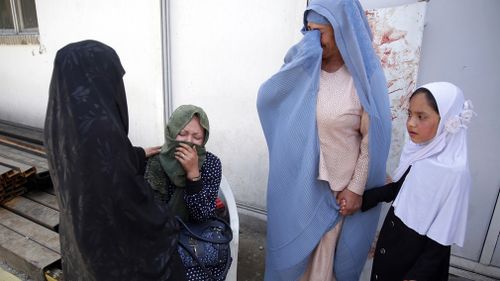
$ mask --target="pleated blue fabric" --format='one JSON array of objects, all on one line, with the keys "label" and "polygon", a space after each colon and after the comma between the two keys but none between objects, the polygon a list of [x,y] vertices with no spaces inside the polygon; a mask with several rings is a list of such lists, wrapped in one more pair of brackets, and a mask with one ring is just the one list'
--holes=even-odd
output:
[{"label": "pleated blue fabric", "polygon": [[[322,55],[319,32],[302,30],[304,37],[287,52],[283,67],[260,87],[257,100],[257,108],[269,151],[269,174],[267,196],[268,224],[265,280],[297,280],[304,272],[309,256],[323,235],[339,221],[338,206],[327,182],[318,180],[319,144],[316,122],[316,104]],[[358,96],[364,109],[370,115],[369,140],[370,163],[366,189],[384,184],[387,155],[389,151],[391,131],[391,120],[386,82],[379,60],[371,46],[371,33],[362,8],[358,1],[348,0],[312,0],[304,14],[304,22],[309,10],[313,10],[328,19],[334,29],[336,41],[345,63],[353,78]],[[379,209],[375,208],[365,213],[359,212],[345,219],[337,248],[334,267],[337,280],[342,281],[358,280],[370,248],[379,217]]]}]

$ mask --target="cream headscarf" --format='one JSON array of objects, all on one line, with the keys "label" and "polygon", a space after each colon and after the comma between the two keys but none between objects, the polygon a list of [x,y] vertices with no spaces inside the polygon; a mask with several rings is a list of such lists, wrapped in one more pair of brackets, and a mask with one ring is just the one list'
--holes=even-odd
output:
[{"label": "cream headscarf", "polygon": [[417,144],[408,139],[403,150],[399,165],[392,176],[394,181],[398,181],[410,165],[412,167],[404,182],[400,191],[393,204],[396,215],[408,226],[420,234],[425,235],[443,245],[455,244],[459,246],[463,246],[465,235],[471,178],[468,165],[466,127],[474,114],[471,101],[465,101],[461,90],[453,84],[446,82],[434,82],[421,87],[430,91],[435,98],[441,118],[436,135],[431,141],[425,144]]}]

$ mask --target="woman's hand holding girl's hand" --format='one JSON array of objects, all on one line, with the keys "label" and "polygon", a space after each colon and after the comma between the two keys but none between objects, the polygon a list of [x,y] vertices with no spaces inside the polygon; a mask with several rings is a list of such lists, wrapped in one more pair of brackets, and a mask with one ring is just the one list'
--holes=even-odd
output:
[{"label": "woman's hand holding girl's hand", "polygon": [[337,202],[340,207],[340,211],[339,209],[340,214],[345,216],[350,215],[351,215],[357,211],[361,208],[362,200],[362,196],[359,195],[353,192],[346,188],[345,189],[337,194]]},{"label": "woman's hand holding girl's hand", "polygon": [[191,180],[199,177],[200,173],[198,165],[198,157],[195,145],[192,147],[184,143],[180,143],[178,147],[176,148],[175,157],[180,163],[183,168],[186,172],[186,177]]}]

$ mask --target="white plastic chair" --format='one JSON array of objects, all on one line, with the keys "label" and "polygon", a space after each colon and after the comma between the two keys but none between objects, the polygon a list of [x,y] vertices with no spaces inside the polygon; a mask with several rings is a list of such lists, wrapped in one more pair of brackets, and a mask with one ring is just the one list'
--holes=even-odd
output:
[{"label": "white plastic chair", "polygon": [[229,213],[230,220],[230,224],[233,234],[233,239],[230,243],[231,253],[233,260],[229,271],[226,278],[227,281],[237,281],[237,266],[238,258],[239,236],[239,219],[238,215],[237,208],[234,196],[230,186],[228,182],[223,175],[221,180],[219,196],[224,203]]}]

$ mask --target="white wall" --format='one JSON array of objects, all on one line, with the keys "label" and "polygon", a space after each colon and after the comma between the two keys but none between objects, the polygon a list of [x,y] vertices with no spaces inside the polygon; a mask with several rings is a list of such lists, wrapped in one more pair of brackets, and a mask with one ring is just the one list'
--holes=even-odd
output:
[{"label": "white wall", "polygon": [[221,158],[224,172],[233,190],[238,201],[261,209],[265,208],[268,160],[267,150],[256,109],[256,96],[260,84],[277,71],[281,65],[287,49],[301,38],[302,15],[306,0],[278,0],[274,1],[254,0],[227,0],[205,1],[184,0],[171,2],[172,43],[172,62],[173,98],[174,108],[184,103],[192,103],[202,106],[206,111],[210,120],[211,132],[207,147]]},{"label": "white wall", "polygon": [[[200,105],[206,109],[212,125],[211,139],[208,144],[209,149],[221,156],[224,171],[239,201],[260,208],[265,208],[265,199],[267,175],[267,152],[255,106],[257,91],[261,83],[278,70],[287,49],[301,38],[302,15],[306,1],[298,0],[263,1],[223,0],[204,2],[184,0],[171,2],[172,43],[172,72],[174,108],[180,104],[193,103]],[[500,2],[493,0],[472,1],[468,0],[457,1],[430,0],[427,11],[428,26],[425,30],[419,83],[440,79],[456,82],[467,92],[474,93],[481,89],[483,84],[493,85],[487,76],[474,77],[451,72],[448,67],[474,60],[478,56],[484,58],[474,61],[476,72],[482,67],[487,69],[494,66],[491,56],[496,57],[492,49],[487,52],[472,52],[476,43],[465,38],[481,39],[487,46],[498,46],[486,44],[491,35],[486,28],[496,25],[495,17],[479,17],[479,9],[491,14]],[[362,4],[367,9],[414,3],[416,0],[362,0]],[[449,11],[464,12],[471,10],[477,12],[459,16]],[[473,163],[473,171],[482,169],[480,163]],[[471,140],[484,138],[485,134],[477,134]],[[466,44],[448,40],[456,37]],[[489,71],[489,76],[493,76],[496,71]],[[472,129],[471,134],[475,133],[477,129]],[[492,107],[493,103],[487,102]]]},{"label": "white wall", "polygon": [[[211,139],[208,144],[209,149],[219,155],[223,162],[223,168],[239,202],[259,208],[264,209],[268,166],[267,152],[255,106],[257,92],[260,84],[277,71],[288,48],[299,39],[305,0],[250,1],[222,0],[207,2],[185,0],[172,2],[172,49],[173,63],[172,70],[174,107],[186,103],[196,103],[205,108],[212,124]],[[475,260],[480,253],[500,184],[500,175],[497,170],[500,165],[500,155],[496,148],[500,142],[500,125],[496,116],[500,105],[499,91],[500,87],[500,54],[497,50],[500,43],[500,19],[496,14],[500,9],[500,0],[432,0],[428,3],[418,84],[439,80],[453,81],[464,90],[466,97],[473,99],[479,115],[471,125],[470,140],[471,170],[474,178],[468,234],[469,239],[464,249],[455,250],[455,254],[463,255]],[[415,3],[417,0],[361,0],[364,7],[368,9]]]},{"label": "white wall", "polygon": [[470,125],[469,134],[469,155],[473,184],[470,201],[469,218],[467,232],[467,240],[463,249],[454,249],[454,253],[476,261],[479,257],[500,188],[500,153],[498,149],[500,142],[500,124],[498,114],[500,106],[500,53],[498,52],[500,44],[500,19],[497,14],[500,9],[500,1],[494,0],[443,0],[437,1],[431,0],[428,5],[427,24],[424,34],[421,65],[421,72],[419,76],[420,84],[441,80],[449,81],[461,87],[466,97],[472,100],[478,115]]},{"label": "white wall", "polygon": [[[277,71],[288,48],[301,38],[302,15],[306,0],[285,0],[265,1],[225,0],[205,1],[183,0],[171,2],[172,86],[174,107],[186,103],[198,104],[207,110],[212,126],[211,137],[207,147],[222,158],[224,172],[234,191],[237,201],[264,210],[268,164],[266,148],[255,106],[257,92],[260,84]],[[103,41],[116,49],[127,72],[125,79],[128,96],[132,139],[136,144],[147,145],[163,143],[163,107],[162,86],[160,1],[108,0],[36,1],[40,28],[40,46],[0,46],[0,118],[39,127],[43,125],[48,87],[54,55],[59,48],[70,42],[90,38]],[[500,0],[432,0],[428,3],[418,84],[439,80],[448,80],[462,87],[467,97],[472,99],[479,114],[471,125],[469,143],[473,185],[468,232],[467,244],[463,250],[454,250],[458,254],[477,260],[487,230],[500,184],[500,156],[497,147],[500,142],[500,125],[498,118],[500,79],[500,54],[497,50],[500,43],[500,19],[496,14],[500,9]],[[361,0],[366,9],[413,3],[417,0]]]},{"label": "white wall", "polygon": [[127,73],[124,77],[128,100],[130,124],[130,135],[134,143],[140,145],[162,144],[163,140],[163,114],[162,81],[160,1],[110,0],[106,1],[92,0],[54,1],[36,1],[40,35],[40,45],[10,46],[0,45],[0,119],[7,120],[37,127],[43,127],[50,80],[53,62],[57,50],[69,43],[87,39],[95,39],[107,44],[114,48],[118,54]]},{"label": "white wall", "polygon": [[[466,97],[472,100],[479,115],[471,123],[469,131],[469,155],[473,184],[470,201],[467,237],[464,248],[453,248],[453,254],[475,261],[479,259],[500,188],[500,175],[497,170],[500,165],[500,154],[497,148],[500,143],[500,125],[497,112],[500,107],[500,54],[498,50],[500,43],[500,19],[497,14],[500,9],[500,1],[494,0],[430,0],[427,7],[426,20],[419,73],[418,85],[436,81],[449,81],[461,87]],[[361,0],[366,8],[373,8],[405,4],[415,2],[410,0]]]},{"label": "white wall", "polygon": [[[173,107],[188,103],[200,105],[207,111],[211,124],[211,135],[207,147],[221,158],[224,172],[234,192],[238,202],[256,209],[265,210],[268,163],[267,149],[256,110],[256,99],[259,86],[279,69],[286,51],[302,37],[301,30],[306,0],[249,1],[239,0],[219,0],[208,2],[189,0],[171,1],[171,17],[172,77]],[[365,0],[366,8],[377,8],[417,2],[412,1]]]}]

